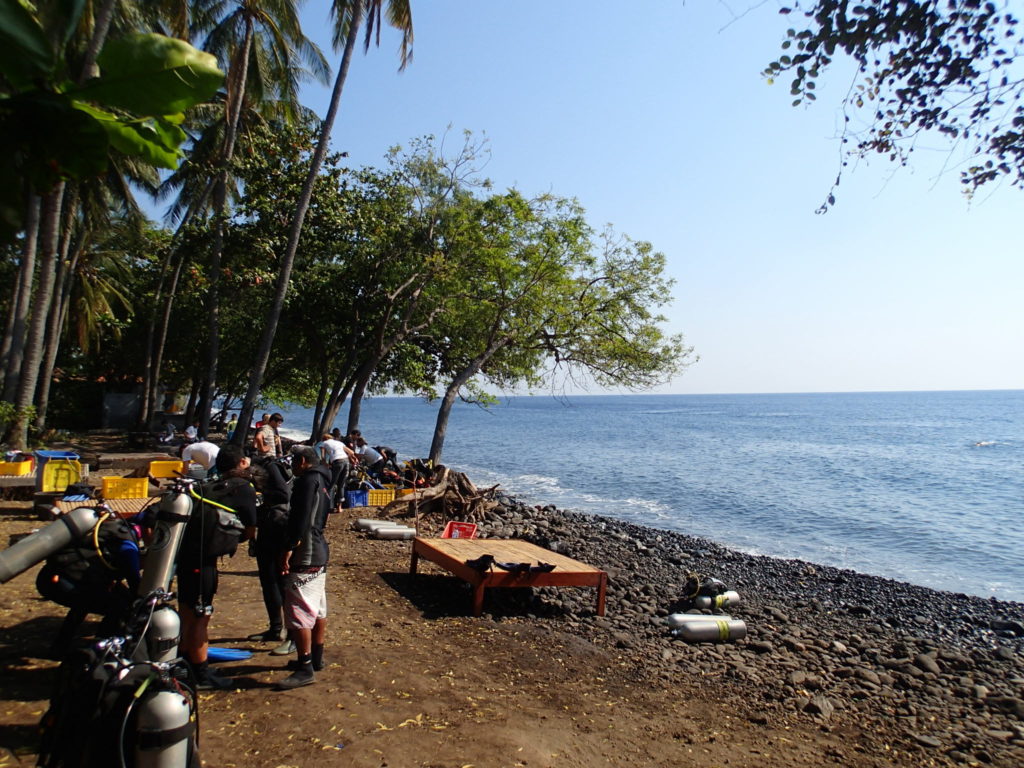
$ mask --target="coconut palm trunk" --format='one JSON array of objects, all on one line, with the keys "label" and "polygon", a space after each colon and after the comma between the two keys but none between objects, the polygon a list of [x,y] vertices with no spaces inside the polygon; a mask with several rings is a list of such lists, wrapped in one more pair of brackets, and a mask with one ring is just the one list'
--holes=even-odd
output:
[{"label": "coconut palm trunk", "polygon": [[37,252],[40,212],[40,198],[32,194],[28,201],[25,231],[18,282],[11,300],[12,311],[9,321],[9,328],[4,338],[2,353],[4,372],[4,383],[2,399],[9,402],[13,401],[17,393],[24,343],[26,326],[30,304]]},{"label": "coconut palm trunk", "polygon": [[[305,217],[309,209],[314,186],[329,147],[331,133],[338,111],[365,8],[363,0],[355,0],[351,4],[351,16],[341,62],[335,81],[328,110],[321,127],[320,134],[292,221],[287,248],[279,269],[273,300],[264,325],[239,418],[240,424],[250,425],[258,395],[266,371],[288,289]],[[233,441],[241,446],[247,430],[236,430]]]},{"label": "coconut palm trunk", "polygon": [[220,349],[220,304],[219,299],[221,262],[223,257],[229,177],[229,168],[237,139],[239,122],[245,96],[249,61],[254,29],[251,18],[247,18],[243,45],[228,76],[228,96],[226,104],[226,126],[220,173],[213,191],[215,227],[209,274],[208,302],[209,310],[209,335],[206,380],[200,400],[204,405],[200,418],[200,434],[208,435],[212,405],[216,387]]},{"label": "coconut palm trunk", "polygon": [[64,183],[61,182],[45,196],[41,209],[40,224],[40,245],[42,249],[36,290],[33,298],[30,323],[26,335],[25,348],[19,383],[15,400],[16,414],[9,427],[4,440],[17,450],[26,450],[30,412],[38,381],[43,356],[46,326],[51,305],[56,272],[56,265],[61,207],[64,195]]}]

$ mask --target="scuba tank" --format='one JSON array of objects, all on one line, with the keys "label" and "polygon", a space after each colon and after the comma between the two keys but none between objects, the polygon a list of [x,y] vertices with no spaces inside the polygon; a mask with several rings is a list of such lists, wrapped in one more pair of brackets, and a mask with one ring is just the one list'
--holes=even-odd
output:
[{"label": "scuba tank", "polygon": [[689,620],[681,621],[672,631],[672,635],[680,638],[689,642],[723,642],[745,638],[747,632],[745,622],[727,617],[703,616],[705,617],[693,617]]},{"label": "scuba tank", "polygon": [[677,629],[687,622],[698,621],[731,621],[733,617],[725,615],[710,615],[682,613],[669,614],[665,619],[666,623],[670,629]]},{"label": "scuba tank", "polygon": [[5,583],[77,540],[87,535],[101,520],[101,511],[91,507],[79,507],[62,516],[42,529],[26,537],[7,549],[0,552],[0,583]]},{"label": "scuba tank", "polygon": [[722,609],[728,606],[734,606],[740,602],[740,596],[735,590],[729,590],[714,596],[709,596],[703,595],[695,597],[692,602],[695,608],[706,609]]},{"label": "scuba tank", "polygon": [[145,693],[139,703],[136,721],[137,739],[134,754],[134,768],[185,768],[189,765],[190,749],[194,727],[189,701],[182,693],[170,688]]},{"label": "scuba tank", "polygon": [[175,561],[187,521],[192,511],[192,501],[183,489],[167,495],[160,501],[156,518],[156,524],[143,563],[142,579],[138,589],[139,595],[149,595],[158,589],[168,591],[171,583]]},{"label": "scuba tank", "polygon": [[372,532],[377,539],[393,539],[406,540],[414,538],[416,534],[416,530],[412,528],[401,526],[395,526],[391,527],[375,527]]},{"label": "scuba tank", "polygon": [[173,662],[178,656],[178,648],[181,632],[181,621],[178,613],[170,604],[170,595],[163,593],[155,597],[163,603],[157,606],[153,612],[144,636],[147,659],[154,662]]}]

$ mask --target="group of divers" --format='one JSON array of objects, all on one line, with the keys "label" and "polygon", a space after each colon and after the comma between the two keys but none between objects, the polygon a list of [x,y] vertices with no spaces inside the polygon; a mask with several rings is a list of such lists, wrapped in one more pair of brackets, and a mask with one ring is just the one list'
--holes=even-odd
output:
[{"label": "group of divers", "polygon": [[[270,655],[291,656],[285,677],[275,682],[279,691],[314,684],[317,672],[323,669],[327,618],[326,569],[330,554],[324,531],[330,514],[344,507],[347,490],[390,482],[418,486],[429,484],[430,467],[419,461],[398,465],[396,452],[387,446],[370,446],[357,429],[343,436],[337,428],[313,445],[295,443],[284,451],[279,430],[285,419],[277,412],[257,421],[255,436],[246,448],[229,443],[221,446],[198,434],[198,424],[187,428],[180,452],[186,475],[194,481],[197,502],[186,524],[175,560],[176,593],[181,624],[179,654],[189,664],[199,691],[232,688],[232,681],[212,669],[209,662],[209,631],[218,585],[218,562],[224,555],[234,555],[239,543],[248,542],[248,553],[255,558],[269,626],[247,637],[250,641],[275,643]],[[95,534],[73,542],[47,559],[35,582],[41,595],[70,609],[49,652],[60,659],[72,648],[88,613],[102,616],[96,637],[110,635],[131,609],[141,577],[142,553],[155,526],[158,506],[154,504],[128,519],[113,513],[97,524]],[[238,425],[233,418],[227,425],[229,434]]]}]

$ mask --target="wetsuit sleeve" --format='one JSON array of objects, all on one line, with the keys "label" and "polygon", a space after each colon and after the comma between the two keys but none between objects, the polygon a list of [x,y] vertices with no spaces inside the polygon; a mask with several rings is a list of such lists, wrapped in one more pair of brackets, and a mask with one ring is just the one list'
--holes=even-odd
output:
[{"label": "wetsuit sleeve", "polygon": [[257,521],[257,498],[255,490],[250,484],[246,483],[244,485],[240,484],[238,488],[233,495],[232,503],[230,505],[236,512],[240,520],[245,527],[251,527],[256,525]]},{"label": "wetsuit sleeve", "polygon": [[125,540],[120,543],[117,553],[117,563],[129,587],[133,590],[137,588],[140,581],[140,552],[137,544],[131,541]]},{"label": "wetsuit sleeve", "polygon": [[266,468],[267,476],[266,484],[264,488],[264,499],[266,504],[288,504],[291,493],[291,489],[284,468],[275,461],[268,464]]},{"label": "wetsuit sleeve", "polygon": [[286,543],[286,549],[293,549],[300,545],[312,525],[315,508],[313,504],[318,483],[316,477],[308,473],[297,479],[293,491],[288,522],[288,533]]}]

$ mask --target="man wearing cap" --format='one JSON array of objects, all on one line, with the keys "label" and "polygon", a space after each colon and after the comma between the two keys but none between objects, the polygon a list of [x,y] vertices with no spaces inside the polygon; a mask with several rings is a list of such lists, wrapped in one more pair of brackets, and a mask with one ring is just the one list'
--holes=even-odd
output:
[{"label": "man wearing cap", "polygon": [[284,549],[280,557],[280,566],[283,577],[284,621],[295,644],[298,658],[291,666],[293,673],[276,684],[279,690],[288,690],[315,683],[314,671],[323,670],[327,612],[326,593],[326,566],[329,559],[329,548],[324,536],[324,530],[331,507],[329,495],[330,474],[314,448],[304,445],[294,445],[291,450],[293,458],[292,467],[295,476]]}]

